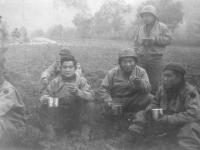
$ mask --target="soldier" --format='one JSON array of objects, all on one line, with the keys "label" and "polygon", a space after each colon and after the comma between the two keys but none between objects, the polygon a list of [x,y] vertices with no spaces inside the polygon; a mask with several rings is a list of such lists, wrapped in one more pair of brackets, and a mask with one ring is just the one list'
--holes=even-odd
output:
[{"label": "soldier", "polygon": [[[138,60],[137,56],[132,49],[128,48],[123,50],[119,53],[118,64],[120,64],[108,72],[102,83],[100,87],[99,92],[101,98],[104,102],[106,111],[104,116],[110,115],[111,117],[112,118],[118,115],[124,115],[121,113],[129,113],[133,114],[138,111],[143,110],[148,106],[153,98],[153,97],[154,96],[149,93],[151,88],[148,77],[145,70],[137,65]],[[117,110],[119,106],[119,113],[114,111],[116,108]]]},{"label": "soldier", "polygon": [[0,67],[4,72],[5,68],[4,66],[5,60],[5,55],[4,57],[5,50],[6,52],[8,48],[7,47],[6,42],[8,34],[6,24],[1,20],[2,18],[2,16],[0,16],[0,57],[2,57],[1,61],[3,62],[0,62]]},{"label": "soldier", "polygon": [[137,53],[139,58],[139,62],[138,65],[145,69],[149,77],[150,83],[152,87],[151,92],[154,96],[158,88],[161,84],[161,79],[163,67],[163,58],[162,58],[165,52],[166,46],[171,44],[172,40],[171,32],[170,31],[165,24],[159,22],[157,13],[156,9],[152,6],[150,5],[146,5],[148,6],[143,7],[141,11],[140,15],[144,23],[139,29],[135,37],[133,48],[136,52]]},{"label": "soldier", "polygon": [[[147,107],[145,111],[141,111],[136,114],[136,119],[132,123],[129,128],[129,140],[133,142],[140,137],[146,136],[150,136],[162,135],[163,133],[167,133],[175,132],[178,140],[178,144],[180,145],[181,149],[194,150],[199,150],[200,148],[200,98],[198,93],[195,87],[186,82],[184,76],[186,72],[182,65],[178,63],[170,63],[165,66],[163,73],[163,86],[161,86],[157,92],[155,97],[152,103]],[[159,108],[163,109],[163,113],[160,113],[157,118],[152,118],[152,112],[154,108]]]},{"label": "soldier", "polygon": [[3,73],[1,67],[0,69],[0,143],[1,147],[2,145],[6,146],[11,145],[15,143],[19,135],[19,132],[20,128],[25,126],[26,121],[24,112],[25,110],[25,106],[22,100],[20,93],[9,83],[5,80],[2,74]]},{"label": "soldier", "polygon": [[[69,124],[72,124],[72,126],[76,126],[80,124],[82,129],[81,134],[85,139],[89,139],[89,134],[94,117],[95,106],[93,102],[95,97],[94,93],[91,88],[88,84],[86,79],[75,73],[76,69],[76,61],[73,56],[69,55],[65,57],[62,57],[60,61],[61,69],[60,76],[58,76],[53,80],[51,81],[46,90],[42,92],[41,103],[42,103],[41,112],[43,112],[41,120],[43,122],[44,128],[50,128],[48,135],[50,135],[55,132],[59,134],[63,132],[68,129]],[[54,107],[53,101],[59,102]],[[74,120],[77,121],[73,124]],[[49,136],[52,137],[54,136]]]},{"label": "soldier", "polygon": [[[42,93],[42,92],[47,86],[51,81],[52,80],[56,77],[60,75],[61,71],[60,60],[56,60],[58,61],[53,62],[53,64],[42,73],[40,81],[40,93]],[[62,58],[67,56],[72,54],[71,53],[70,50],[66,48],[62,48],[59,53],[61,59]],[[79,63],[77,63],[77,67],[75,68],[77,68],[76,73],[79,75],[83,74],[82,73],[82,71]]]}]

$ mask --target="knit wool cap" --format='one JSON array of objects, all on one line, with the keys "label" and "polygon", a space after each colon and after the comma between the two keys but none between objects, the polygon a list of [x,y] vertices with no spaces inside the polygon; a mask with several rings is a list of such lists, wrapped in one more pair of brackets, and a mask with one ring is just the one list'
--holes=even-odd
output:
[{"label": "knit wool cap", "polygon": [[175,62],[170,62],[172,63],[169,63],[165,66],[164,71],[166,70],[170,70],[177,71],[183,74],[184,76],[186,73],[186,71],[184,67],[179,63]]}]

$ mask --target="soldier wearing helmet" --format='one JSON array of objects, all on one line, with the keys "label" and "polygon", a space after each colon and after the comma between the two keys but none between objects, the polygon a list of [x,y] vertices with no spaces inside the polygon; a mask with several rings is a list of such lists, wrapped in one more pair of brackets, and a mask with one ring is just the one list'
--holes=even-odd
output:
[{"label": "soldier wearing helmet", "polygon": [[166,46],[171,44],[172,40],[171,32],[170,31],[165,24],[161,23],[158,19],[158,15],[156,10],[155,7],[151,6],[152,5],[148,5],[144,7],[143,7],[140,14],[142,20],[144,24],[140,27],[135,37],[134,41],[133,48],[136,52],[138,55],[139,60],[138,65],[145,69],[149,77],[150,82],[152,87],[151,94],[155,94],[161,84],[161,79],[163,66],[164,62],[162,58],[165,52],[166,48]]},{"label": "soldier wearing helmet", "polygon": [[123,118],[123,116],[129,113],[133,116],[134,113],[139,111],[145,109],[148,104],[150,103],[153,96],[149,93],[151,88],[147,74],[145,70],[137,65],[138,60],[137,55],[133,50],[133,49],[128,48],[121,51],[119,54],[118,62],[118,66],[115,67],[108,72],[101,85],[99,91],[100,97],[104,102],[104,107],[106,111],[103,112],[103,115],[112,118],[119,118],[119,120]]}]

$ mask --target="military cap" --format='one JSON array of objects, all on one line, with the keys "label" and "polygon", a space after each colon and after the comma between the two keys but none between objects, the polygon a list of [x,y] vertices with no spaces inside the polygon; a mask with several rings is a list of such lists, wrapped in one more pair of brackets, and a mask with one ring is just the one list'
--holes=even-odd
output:
[{"label": "military cap", "polygon": [[164,71],[166,70],[170,70],[177,71],[183,74],[184,76],[186,74],[186,70],[185,69],[180,63],[175,62],[171,62],[169,63],[165,66]]}]

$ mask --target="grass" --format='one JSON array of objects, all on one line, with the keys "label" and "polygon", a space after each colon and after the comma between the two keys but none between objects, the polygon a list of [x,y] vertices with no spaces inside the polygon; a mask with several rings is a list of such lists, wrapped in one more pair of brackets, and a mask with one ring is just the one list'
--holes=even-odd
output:
[{"label": "grass", "polygon": [[[58,59],[58,53],[62,46],[68,47],[81,65],[84,75],[96,93],[96,100],[98,100],[98,95],[97,91],[100,85],[102,80],[108,71],[117,65],[117,59],[119,51],[124,48],[132,46],[132,42],[124,41],[100,40],[76,39],[64,41],[60,44],[48,44],[32,45],[28,44],[20,45],[11,45],[8,52],[6,52],[6,65],[7,71],[6,78],[16,87],[20,90],[24,97],[24,102],[26,106],[26,112],[28,119],[27,130],[22,135],[20,143],[20,148],[15,148],[10,150],[27,149],[56,149],[60,150],[69,149],[69,150],[73,149],[82,150],[86,149],[93,150],[102,150],[106,148],[104,146],[108,139],[104,139],[103,131],[99,131],[99,137],[90,142],[86,142],[79,138],[79,132],[73,131],[65,137],[53,143],[42,143],[45,139],[45,135],[36,127],[38,117],[36,109],[37,105],[39,105],[39,93],[38,91],[40,75],[52,62]],[[200,52],[198,48],[192,47],[169,46],[166,52],[165,58],[166,62],[172,61],[181,62],[186,68],[188,73],[186,77],[189,82],[195,86],[200,86],[200,59],[199,61]],[[154,143],[154,149],[165,149],[165,147],[159,147],[159,144]],[[139,150],[143,148],[138,148]]]}]

